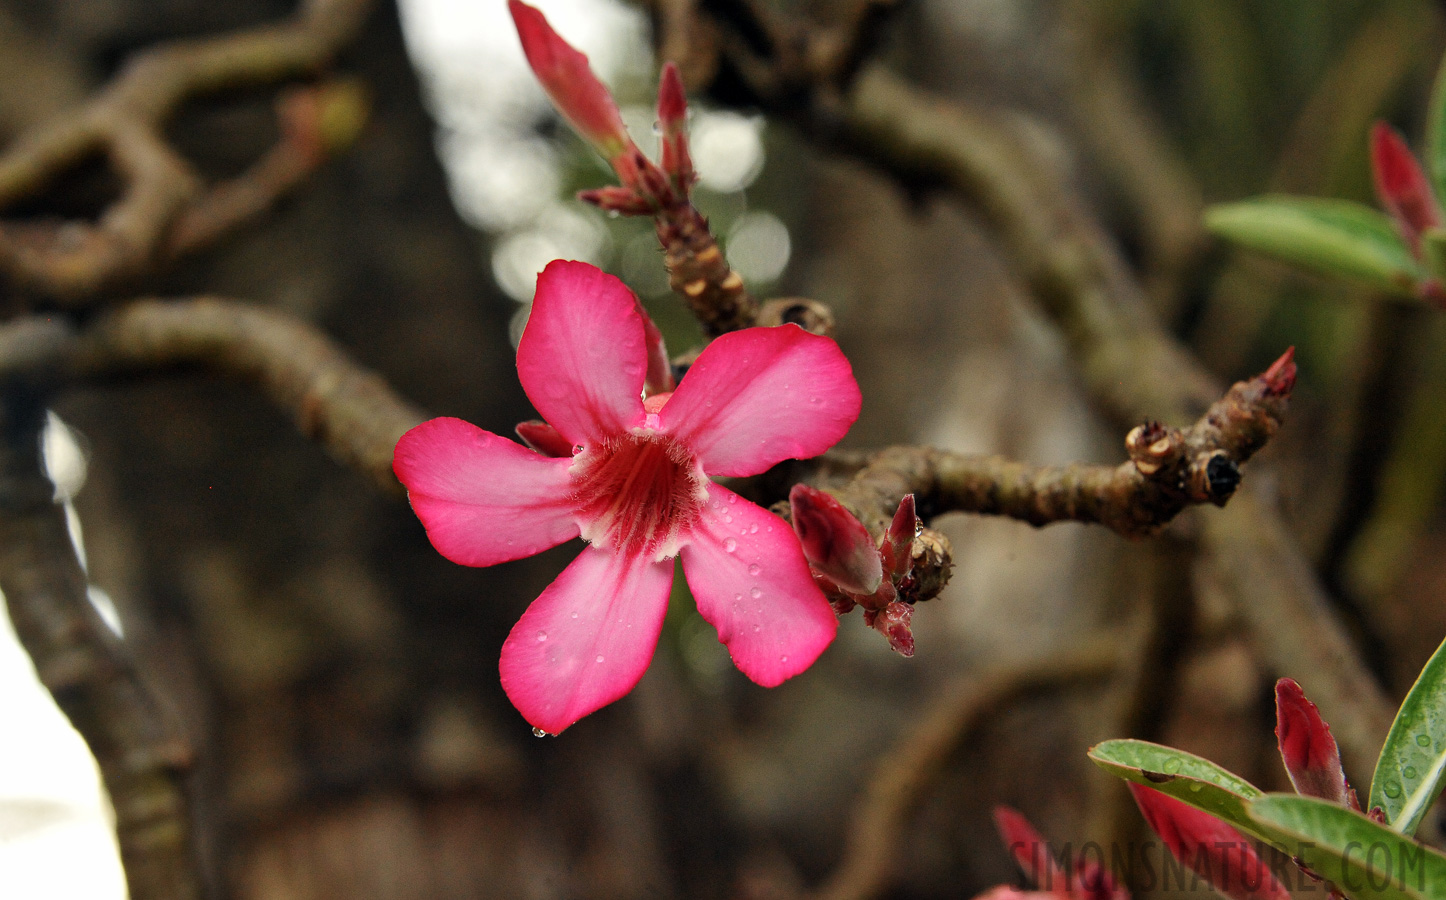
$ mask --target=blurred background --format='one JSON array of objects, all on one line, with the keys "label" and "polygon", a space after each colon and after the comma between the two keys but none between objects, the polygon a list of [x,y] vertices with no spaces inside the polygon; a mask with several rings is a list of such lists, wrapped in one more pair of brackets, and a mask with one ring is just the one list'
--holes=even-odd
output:
[{"label": "blurred background", "polygon": [[[503,637],[576,548],[481,571],[452,566],[431,550],[405,503],[335,463],[250,388],[182,374],[68,391],[57,406],[47,459],[83,540],[93,590],[196,750],[196,824],[205,878],[221,898],[787,898],[833,883],[860,799],[919,748],[925,723],[948,720],[987,672],[1102,641],[1124,647],[1118,672],[1006,698],[961,728],[888,840],[892,874],[869,895],[896,898],[968,897],[1017,876],[988,819],[995,803],[1018,806],[1057,842],[1143,840],[1143,827],[1120,782],[1094,771],[1083,752],[1104,737],[1140,736],[1197,751],[1269,789],[1287,785],[1273,752],[1271,686],[1284,673],[1268,669],[1191,549],[1197,512],[1152,541],[1129,542],[1099,528],[942,516],[957,563],[950,589],[915,612],[916,657],[903,660],[853,615],[815,668],[771,692],[746,682],[678,584],[658,655],[636,691],[553,739],[538,740],[501,694],[495,664]],[[881,21],[876,60],[927,89],[999,110],[1106,223],[1163,319],[1224,382],[1251,375],[1295,344],[1302,375],[1286,428],[1246,474],[1272,491],[1376,677],[1398,698],[1446,631],[1441,481],[1446,474],[1446,321],[1439,313],[1304,275],[1213,242],[1199,226],[1204,205],[1273,191],[1373,201],[1365,150],[1370,123],[1384,117],[1420,148],[1427,97],[1446,42],[1442,5],[1422,0],[911,0]],[[422,407],[504,434],[530,414],[511,357],[538,271],[551,258],[584,259],[620,276],[643,298],[677,352],[702,336],[669,288],[649,222],[608,217],[572,197],[611,176],[554,115],[526,68],[502,0],[383,1],[337,67],[367,85],[372,117],[354,149],[326,166],[271,216],[144,283],[145,295],[227,294],[311,319]],[[1126,427],[1093,407],[1060,337],[974,210],[945,194],[901,182],[719,93],[693,98],[697,199],[735,268],[758,296],[810,296],[831,305],[866,399],[850,448],[922,443],[1043,463],[1120,461]],[[119,899],[124,888],[92,763],[38,684],[9,631],[0,631],[0,897]],[[130,54],[164,39],[218,33],[289,16],[287,0],[5,0],[0,12],[0,130],[8,138],[94,93]],[[614,0],[537,0],[616,92],[634,136],[650,152],[658,59],[649,11]],[[269,93],[237,89],[187,106],[168,133],[209,178],[237,173],[276,139]],[[92,215],[115,191],[103,173],[79,172],[37,207],[40,214]],[[789,0],[768,10],[820,27],[852,16],[854,0]]]}]

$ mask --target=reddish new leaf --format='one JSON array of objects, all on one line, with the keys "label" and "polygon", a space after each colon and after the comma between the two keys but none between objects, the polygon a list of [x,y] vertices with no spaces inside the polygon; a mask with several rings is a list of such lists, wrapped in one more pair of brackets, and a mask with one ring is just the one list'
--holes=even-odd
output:
[{"label": "reddish new leaf", "polygon": [[1147,822],[1175,856],[1218,891],[1236,900],[1291,900],[1290,894],[1260,857],[1245,836],[1218,818],[1159,792],[1131,782],[1129,787]]},{"label": "reddish new leaf", "polygon": [[1346,805],[1356,806],[1355,797],[1344,774],[1337,743],[1315,705],[1307,699],[1298,683],[1288,678],[1281,678],[1276,685],[1277,727],[1276,731],[1280,752],[1290,779],[1297,792],[1303,795],[1317,797]]},{"label": "reddish new leaf", "polygon": [[1374,183],[1380,202],[1392,217],[1413,254],[1419,258],[1421,236],[1427,229],[1441,225],[1441,214],[1428,181],[1417,161],[1399,134],[1384,122],[1377,122],[1371,132],[1371,157]]}]

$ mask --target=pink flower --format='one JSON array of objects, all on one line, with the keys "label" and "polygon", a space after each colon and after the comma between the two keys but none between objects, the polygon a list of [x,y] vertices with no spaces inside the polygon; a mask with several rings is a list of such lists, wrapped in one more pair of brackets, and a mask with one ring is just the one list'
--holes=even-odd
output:
[{"label": "pink flower", "polygon": [[782,520],[708,479],[757,474],[785,459],[815,457],[841,439],[858,415],[862,400],[850,366],[834,342],[789,325],[723,334],[705,349],[674,392],[641,399],[648,366],[644,316],[631,292],[616,279],[585,263],[555,261],[540,275],[532,312],[518,348],[518,377],[537,410],[574,449],[571,457],[551,458],[454,418],[433,419],[409,431],[397,444],[394,469],[435,547],[452,562],[482,567],[531,555],[580,535],[590,544],[526,611],[501,648],[502,687],[531,725],[552,734],[627,693],[645,672],[660,633],[674,572],[677,555],[702,616],[715,627],[740,671],[759,684],[772,687],[809,667],[836,634],[836,618],[812,579],[794,533]]}]

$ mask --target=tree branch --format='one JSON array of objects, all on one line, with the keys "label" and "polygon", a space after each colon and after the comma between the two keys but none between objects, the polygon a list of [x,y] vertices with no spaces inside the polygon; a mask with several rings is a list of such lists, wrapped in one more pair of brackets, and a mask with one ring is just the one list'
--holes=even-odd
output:
[{"label": "tree branch", "polygon": [[184,775],[192,757],[186,743],[173,731],[118,640],[100,618],[88,598],[86,577],[76,556],[62,508],[54,502],[54,489],[42,469],[40,436],[45,417],[43,396],[34,386],[10,377],[0,390],[0,582],[9,616],[43,683],[94,753],[115,812],[117,837],[131,897],[135,900],[193,900],[201,895],[192,847]]}]

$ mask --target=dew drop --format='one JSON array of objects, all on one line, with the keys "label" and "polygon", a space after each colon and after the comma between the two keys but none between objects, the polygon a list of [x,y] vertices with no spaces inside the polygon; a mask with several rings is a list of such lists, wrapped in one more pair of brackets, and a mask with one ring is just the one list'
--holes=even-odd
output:
[{"label": "dew drop", "polygon": [[774,529],[772,525],[768,525],[765,530],[769,533],[772,533]]},{"label": "dew drop", "polygon": [[580,444],[574,444],[572,448],[572,453],[575,455],[579,453],[585,448]]},{"label": "dew drop", "polygon": [[545,631],[538,631],[536,638],[538,642],[543,642],[547,640],[547,635]]},{"label": "dew drop", "polygon": [[817,396],[811,396],[808,401],[813,404],[817,404],[821,402],[821,398]]},{"label": "dew drop", "polygon": [[603,655],[598,655],[595,661],[599,664],[603,663],[605,658]]},{"label": "dew drop", "polygon": [[1164,772],[1168,774],[1175,774],[1179,772],[1181,767],[1181,761],[1177,758],[1170,758],[1165,761],[1163,765]]},{"label": "dew drop", "polygon": [[782,655],[780,658],[780,662],[783,663],[787,663],[789,658],[787,655]]},{"label": "dew drop", "polygon": [[1401,795],[1401,788],[1400,784],[1394,781],[1387,781],[1382,788],[1387,797],[1396,798]]},{"label": "dew drop", "polygon": [[1418,774],[1417,770],[1411,766],[1407,766],[1402,769],[1402,774],[1405,779],[1409,780],[1413,780],[1417,778]]},{"label": "dew drop", "polygon": [[755,633],[759,633],[761,630],[761,625],[756,623],[752,625],[752,631]]},{"label": "dew drop", "polygon": [[924,527],[921,521],[916,520],[914,532],[916,537],[922,534],[924,530]]},{"label": "dew drop", "polygon": [[1203,784],[1198,782],[1192,782],[1187,786],[1191,792],[1200,792],[1203,788]]},{"label": "dew drop", "polygon": [[728,553],[732,553],[736,552],[737,546],[737,541],[733,538],[729,537],[724,542],[724,548]]},{"label": "dew drop", "polygon": [[733,519],[732,515],[726,512],[725,511],[724,518],[724,523],[732,523]]},{"label": "dew drop", "polygon": [[579,616],[578,612],[575,611],[571,613],[571,618],[576,620]]},{"label": "dew drop", "polygon": [[757,599],[761,598],[762,594],[761,589],[756,586],[750,589],[750,594],[752,598]]},{"label": "dew drop", "polygon": [[736,494],[728,493],[728,502],[730,505],[736,503],[737,499],[738,499]]},{"label": "dew drop", "polygon": [[748,571],[751,576],[758,576],[761,572],[761,567],[758,563],[754,563],[749,566]]},{"label": "dew drop", "polygon": [[742,599],[742,595],[741,593],[739,594],[735,594],[735,601],[741,601]]},{"label": "dew drop", "polygon": [[[750,534],[756,534],[758,531],[758,525],[756,523],[749,525],[748,532]],[[771,531],[771,527],[769,530]]]},{"label": "dew drop", "polygon": [[1431,744],[1431,739],[1429,735],[1425,734],[1418,734],[1415,738],[1416,745],[1423,747],[1429,747]]},{"label": "dew drop", "polygon": [[543,738],[551,736],[548,732],[538,727],[532,727],[532,734],[538,738]]}]

